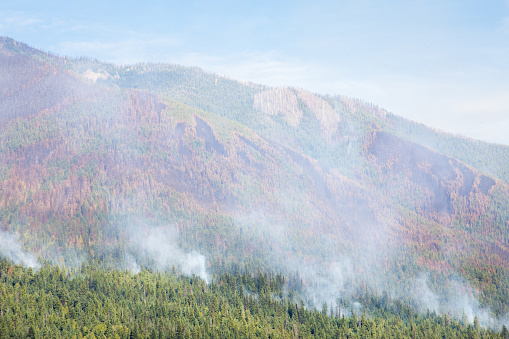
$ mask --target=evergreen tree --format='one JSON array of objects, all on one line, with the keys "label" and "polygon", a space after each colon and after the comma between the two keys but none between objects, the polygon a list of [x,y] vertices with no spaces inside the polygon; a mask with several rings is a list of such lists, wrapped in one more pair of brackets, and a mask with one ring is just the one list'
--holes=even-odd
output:
[{"label": "evergreen tree", "polygon": [[129,339],[139,339],[138,330],[137,331],[137,327],[136,324],[132,330],[131,330],[130,334]]},{"label": "evergreen tree", "polygon": [[7,338],[7,334],[4,322],[2,317],[0,317],[0,339],[5,339]]},{"label": "evergreen tree", "polygon": [[477,314],[474,318],[473,325],[473,327],[476,332],[480,330],[480,325],[479,320],[477,316]]},{"label": "evergreen tree", "polygon": [[27,338],[31,339],[35,339],[36,338],[35,331],[33,327],[34,326],[30,326],[28,331]]},{"label": "evergreen tree", "polygon": [[509,331],[506,326],[505,323],[502,327],[502,329],[501,334],[502,338],[507,339],[509,339]]}]

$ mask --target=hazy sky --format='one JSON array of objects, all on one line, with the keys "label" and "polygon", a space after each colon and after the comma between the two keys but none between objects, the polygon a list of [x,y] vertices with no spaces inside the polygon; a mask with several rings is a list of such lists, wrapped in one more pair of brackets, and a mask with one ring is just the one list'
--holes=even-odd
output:
[{"label": "hazy sky", "polygon": [[291,85],[319,93],[339,94],[364,99],[392,112],[443,130],[509,145],[509,0],[372,1],[368,0],[346,1],[150,1],[90,1],[75,3],[71,1],[17,1],[3,1],[0,5],[0,35],[5,35],[59,55],[88,56],[120,64],[148,61],[159,61],[196,66],[237,79],[272,85]]}]

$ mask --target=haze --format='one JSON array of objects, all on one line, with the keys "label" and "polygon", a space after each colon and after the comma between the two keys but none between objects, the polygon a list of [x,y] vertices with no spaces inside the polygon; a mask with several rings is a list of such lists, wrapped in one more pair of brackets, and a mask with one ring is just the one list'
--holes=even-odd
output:
[{"label": "haze", "polygon": [[87,56],[119,64],[142,62],[166,62],[198,67],[236,79],[277,86],[289,85],[317,92],[350,96],[371,102],[394,113],[439,129],[497,143],[509,144],[509,61],[509,2],[505,0],[489,1],[386,1],[383,5],[375,1],[323,1],[315,2],[293,1],[261,1],[251,2],[229,1],[212,2],[206,1],[154,1],[149,4],[132,1],[89,1],[78,4],[61,1],[11,1],[0,4],[0,34],[25,42],[34,47],[68,56]]}]

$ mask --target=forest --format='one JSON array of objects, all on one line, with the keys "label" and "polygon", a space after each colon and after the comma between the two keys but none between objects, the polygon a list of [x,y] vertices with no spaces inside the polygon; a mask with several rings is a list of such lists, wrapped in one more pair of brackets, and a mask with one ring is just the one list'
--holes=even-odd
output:
[{"label": "forest", "polygon": [[509,338],[509,334],[505,324],[499,332],[481,326],[476,317],[472,325],[466,320],[453,320],[449,316],[429,312],[422,314],[416,312],[401,302],[391,299],[385,291],[380,295],[365,291],[359,291],[358,300],[363,303],[363,308],[354,310],[355,306],[339,298],[335,304],[324,304],[321,310],[304,307],[304,303],[296,298],[293,290],[286,289],[288,279],[280,274],[270,274],[259,271],[248,272],[247,270],[215,276],[209,285],[195,276],[190,277],[181,275],[175,270],[160,272],[144,270],[138,273],[100,268],[101,263],[87,262],[78,269],[68,269],[47,265],[37,270],[27,269],[2,260],[0,264],[0,338],[222,338]]}]

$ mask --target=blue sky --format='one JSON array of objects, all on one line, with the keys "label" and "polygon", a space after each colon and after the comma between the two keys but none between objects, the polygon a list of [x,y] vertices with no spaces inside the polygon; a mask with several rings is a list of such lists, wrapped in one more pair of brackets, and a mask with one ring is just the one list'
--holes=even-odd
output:
[{"label": "blue sky", "polygon": [[29,1],[17,0],[0,3],[0,33],[31,45],[60,55],[93,57],[120,64],[148,61],[160,61],[199,67],[237,79],[277,86],[291,85],[319,93],[337,94],[364,99],[397,114],[443,130],[493,142],[509,144],[509,0],[375,1],[366,0],[342,1],[152,1],[148,4],[144,1]]}]

